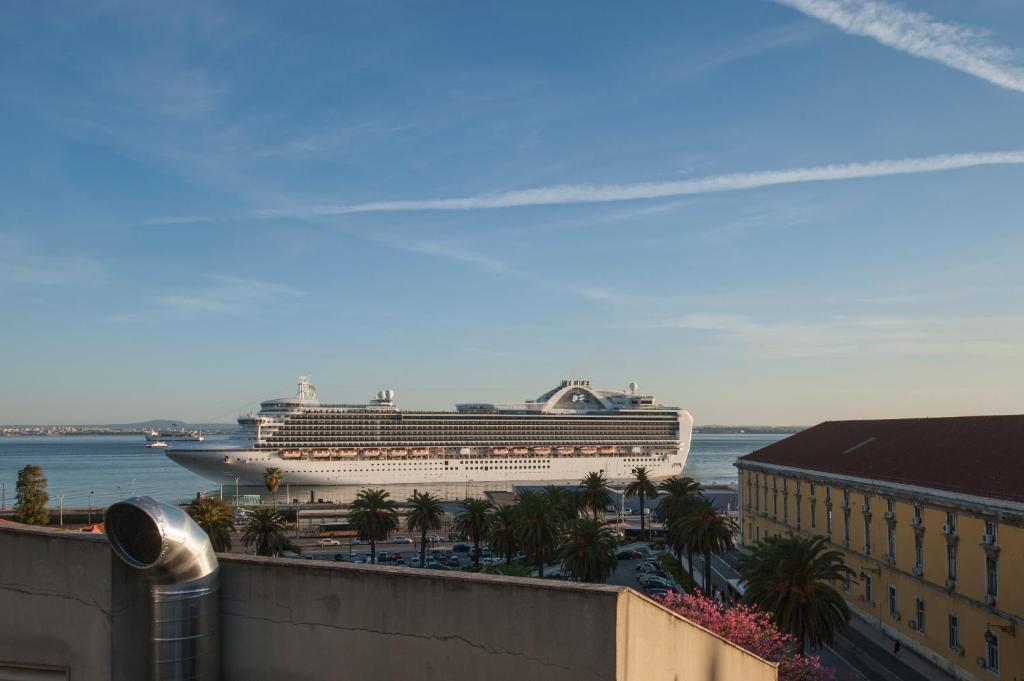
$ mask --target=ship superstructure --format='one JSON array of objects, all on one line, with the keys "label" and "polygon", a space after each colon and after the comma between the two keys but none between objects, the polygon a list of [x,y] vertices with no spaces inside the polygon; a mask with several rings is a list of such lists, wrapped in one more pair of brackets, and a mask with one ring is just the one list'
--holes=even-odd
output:
[{"label": "ship superstructure", "polygon": [[266,467],[280,467],[287,483],[303,485],[345,485],[504,481],[577,482],[589,472],[600,471],[609,479],[626,479],[638,465],[646,467],[653,478],[681,474],[690,445],[693,418],[685,410],[659,405],[653,396],[640,394],[635,382],[623,391],[594,389],[589,381],[567,379],[535,400],[511,404],[470,403],[457,405],[454,411],[399,410],[392,390],[382,390],[367,404],[322,404],[307,377],[299,377],[297,396],[263,401],[259,412],[240,416],[238,434],[226,442],[174,443],[165,451],[173,461],[217,483],[261,484]]}]

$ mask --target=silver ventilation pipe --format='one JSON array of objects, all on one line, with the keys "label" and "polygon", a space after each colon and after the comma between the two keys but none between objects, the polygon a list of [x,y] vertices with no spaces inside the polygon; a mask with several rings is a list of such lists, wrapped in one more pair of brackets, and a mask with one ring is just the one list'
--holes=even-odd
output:
[{"label": "silver ventilation pipe", "polygon": [[206,533],[180,508],[158,502],[150,497],[135,497],[110,505],[105,514],[106,534],[115,553],[128,565],[143,572],[150,581],[151,607],[150,631],[152,680],[157,681],[216,681],[220,676],[218,562]]}]

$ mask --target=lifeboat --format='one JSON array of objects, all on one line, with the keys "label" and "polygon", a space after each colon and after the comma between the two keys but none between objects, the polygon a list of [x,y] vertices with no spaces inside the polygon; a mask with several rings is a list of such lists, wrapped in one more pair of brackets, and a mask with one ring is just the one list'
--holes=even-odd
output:
[{"label": "lifeboat", "polygon": [[516,447],[511,450],[513,454],[519,456],[525,455],[529,452],[528,448],[522,447]]},{"label": "lifeboat", "polygon": [[405,458],[408,454],[408,450],[404,449],[392,449],[389,453],[389,457],[400,458]]},{"label": "lifeboat", "polygon": [[296,459],[301,457],[301,450],[297,449],[288,449],[280,451],[282,458],[287,459]]},{"label": "lifeboat", "polygon": [[411,455],[415,457],[425,457],[430,455],[430,452],[428,448],[416,448],[411,450]]},{"label": "lifeboat", "polygon": [[334,453],[338,457],[347,459],[357,457],[357,451],[353,449],[336,449]]},{"label": "lifeboat", "polygon": [[585,446],[581,447],[580,451],[584,454],[588,455],[592,455],[596,454],[598,450],[597,447],[591,446]]},{"label": "lifeboat", "polygon": [[332,450],[324,448],[312,449],[312,454],[313,458],[318,459],[325,459],[331,457]]},{"label": "lifeboat", "polygon": [[616,450],[614,446],[600,446],[599,450],[601,454],[614,454]]},{"label": "lifeboat", "polygon": [[380,450],[376,449],[369,449],[361,451],[361,455],[365,458],[378,458],[381,454]]},{"label": "lifeboat", "polygon": [[491,453],[495,455],[502,456],[507,456],[509,453],[509,448],[505,447],[496,447],[491,449]]},{"label": "lifeboat", "polygon": [[534,447],[533,450],[534,453],[544,455],[550,454],[552,448],[544,446]]},{"label": "lifeboat", "polygon": [[572,454],[574,450],[574,447],[564,446],[560,446],[555,449],[558,454],[565,455]]}]

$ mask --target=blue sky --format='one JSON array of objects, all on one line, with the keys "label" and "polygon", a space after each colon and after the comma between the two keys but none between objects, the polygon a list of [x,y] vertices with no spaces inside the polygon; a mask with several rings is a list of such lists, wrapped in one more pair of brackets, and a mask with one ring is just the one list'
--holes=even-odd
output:
[{"label": "blue sky", "polygon": [[697,423],[803,424],[839,418],[1020,412],[1024,359],[1024,209],[1024,6],[1010,1],[894,3],[853,0],[725,0],[714,3],[303,3],[20,3],[0,9],[0,412],[4,423],[128,421],[155,417],[228,421],[263,398],[292,393],[295,376],[308,372],[329,401],[360,401],[389,386],[403,407],[445,407],[457,401],[513,401],[538,395],[563,376],[588,377],[605,387],[631,382],[693,413]]}]

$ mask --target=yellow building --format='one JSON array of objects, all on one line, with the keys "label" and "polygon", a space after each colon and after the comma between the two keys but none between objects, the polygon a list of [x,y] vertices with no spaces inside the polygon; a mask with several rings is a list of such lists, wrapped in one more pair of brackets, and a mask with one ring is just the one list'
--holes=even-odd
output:
[{"label": "yellow building", "polygon": [[1016,583],[1017,571],[1024,571],[1024,415],[826,422],[739,459],[742,541],[751,544],[767,536],[795,533],[825,536],[843,555],[856,576],[839,587],[855,614],[961,679],[1021,681],[1024,677],[1024,588]]}]

